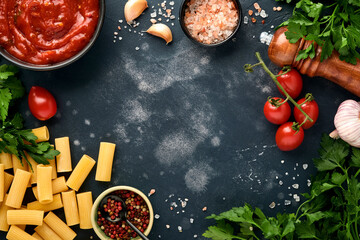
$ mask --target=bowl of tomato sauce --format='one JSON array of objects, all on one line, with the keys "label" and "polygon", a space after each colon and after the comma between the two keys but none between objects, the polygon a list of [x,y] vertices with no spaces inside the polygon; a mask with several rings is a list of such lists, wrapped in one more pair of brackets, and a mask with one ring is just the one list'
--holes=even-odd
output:
[{"label": "bowl of tomato sauce", "polygon": [[57,69],[68,65],[74,62],[80,58],[91,48],[99,34],[104,20],[105,10],[105,0],[31,0],[8,0],[0,2],[0,53],[4,58],[20,67],[31,70],[44,71]]}]

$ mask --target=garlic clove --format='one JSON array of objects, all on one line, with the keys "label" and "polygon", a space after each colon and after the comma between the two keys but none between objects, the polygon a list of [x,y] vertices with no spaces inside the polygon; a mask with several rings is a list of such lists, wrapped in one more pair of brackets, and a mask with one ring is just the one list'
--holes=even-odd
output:
[{"label": "garlic clove", "polygon": [[148,33],[155,36],[162,38],[166,41],[166,44],[170,43],[172,40],[172,33],[170,28],[166,25],[161,23],[156,23],[158,24],[154,24],[147,30],[147,34]]},{"label": "garlic clove", "polygon": [[125,5],[124,11],[125,17],[125,18],[128,23],[132,21],[141,15],[144,10],[148,7],[147,1],[145,0],[129,0]]}]

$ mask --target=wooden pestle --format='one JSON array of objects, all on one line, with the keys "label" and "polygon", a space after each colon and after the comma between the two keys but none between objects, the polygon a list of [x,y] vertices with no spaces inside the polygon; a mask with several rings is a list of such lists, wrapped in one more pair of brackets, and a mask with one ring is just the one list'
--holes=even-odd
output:
[{"label": "wooden pestle", "polygon": [[288,30],[285,26],[276,31],[269,46],[268,53],[270,60],[279,66],[284,67],[282,66],[290,65],[298,69],[303,74],[305,74],[311,77],[318,76],[323,77],[339,85],[354,94],[360,97],[360,59],[357,60],[357,66],[340,60],[338,53],[334,51],[330,57],[322,62],[320,63],[321,47],[315,44],[316,50],[316,55],[314,59],[306,58],[308,59],[297,61],[295,60],[299,51],[308,47],[311,43],[311,41],[299,40],[296,44],[291,44],[286,38],[284,33]]}]

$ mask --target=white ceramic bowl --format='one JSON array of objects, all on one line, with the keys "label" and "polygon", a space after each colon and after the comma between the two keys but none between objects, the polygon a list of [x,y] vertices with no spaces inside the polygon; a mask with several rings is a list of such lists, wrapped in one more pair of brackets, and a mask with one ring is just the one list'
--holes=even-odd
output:
[{"label": "white ceramic bowl", "polygon": [[[145,235],[149,235],[150,232],[152,228],[154,220],[154,214],[153,209],[151,203],[145,194],[143,193],[139,190],[135,188],[128,186],[116,186],[108,189],[103,192],[98,196],[93,205],[91,212],[91,220],[93,228],[98,237],[102,240],[111,240],[111,238],[105,235],[105,234],[98,225],[97,222],[97,213],[99,205],[102,199],[106,196],[115,191],[122,190],[126,190],[131,191],[137,194],[141,197],[143,198],[147,205],[149,210],[149,223],[144,233]],[[137,237],[133,239],[135,240],[139,240],[142,238],[138,237]]]}]

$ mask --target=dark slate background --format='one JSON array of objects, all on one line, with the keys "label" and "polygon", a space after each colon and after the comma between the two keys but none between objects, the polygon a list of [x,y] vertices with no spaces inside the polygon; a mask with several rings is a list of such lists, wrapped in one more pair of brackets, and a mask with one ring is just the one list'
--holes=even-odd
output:
[{"label": "dark slate background", "polygon": [[[21,70],[20,76],[28,92],[33,85],[45,87],[55,96],[58,104],[58,114],[47,122],[39,122],[29,112],[26,99],[21,102],[20,110],[26,118],[26,127],[33,128],[45,124],[49,127],[52,141],[55,137],[70,136],[73,167],[85,153],[97,159],[100,141],[107,141],[117,143],[112,183],[94,182],[94,169],[79,191],[92,191],[94,199],[104,190],[114,185],[127,185],[135,187],[147,193],[154,187],[157,193],[150,197],[155,212],[161,216],[155,221],[149,239],[192,239],[197,234],[199,239],[204,239],[201,235],[213,221],[204,219],[208,214],[221,212],[246,203],[260,207],[268,215],[294,211],[299,204],[289,194],[299,194],[308,190],[307,181],[315,171],[312,160],[316,155],[322,133],[330,133],[333,129],[333,118],[340,103],[349,98],[358,98],[325,79],[304,77],[303,97],[307,92],[312,92],[319,104],[320,114],[316,125],[305,132],[305,141],[296,151],[282,153],[275,145],[275,134],[277,127],[267,122],[262,113],[262,109],[267,97],[280,95],[272,81],[260,67],[252,74],[243,73],[243,64],[257,62],[254,52],[259,51],[271,69],[276,73],[279,69],[267,59],[267,47],[258,41],[261,31],[275,31],[271,26],[275,27],[290,16],[293,7],[273,1],[258,1],[260,5],[269,15],[262,26],[260,16],[256,24],[243,24],[234,39],[223,46],[215,48],[204,48],[193,43],[183,34],[177,19],[164,22],[172,28],[174,41],[166,47],[164,40],[145,34],[141,35],[132,31],[145,31],[150,25],[150,15],[162,1],[149,0],[149,9],[139,18],[140,26],[130,31],[117,21],[124,18],[123,11],[125,1],[106,0],[106,16],[102,32],[92,49],[78,62],[59,70],[48,72],[37,72]],[[74,227],[79,239],[97,238],[93,230],[84,230]],[[253,8],[254,1],[240,0],[244,13]],[[173,11],[177,18],[180,2],[176,0]],[[188,200],[187,207],[181,208],[179,198]],[[115,30],[123,39],[113,43]],[[273,6],[283,6],[282,12],[273,12]],[[176,202],[178,207],[170,212],[170,202]],[[292,200],[291,205],[285,207],[284,200]],[[277,203],[273,210],[268,207],[271,202]],[[298,190],[291,186],[296,183],[300,185]],[[183,227],[183,232],[178,232],[178,226]],[[308,168],[304,171],[303,164],[308,164]],[[5,234],[1,233],[0,238],[5,240]],[[208,212],[201,211],[205,205]],[[62,210],[56,212],[64,217]],[[120,24],[122,31],[116,30]],[[194,223],[190,223],[190,218],[194,218]]]}]

